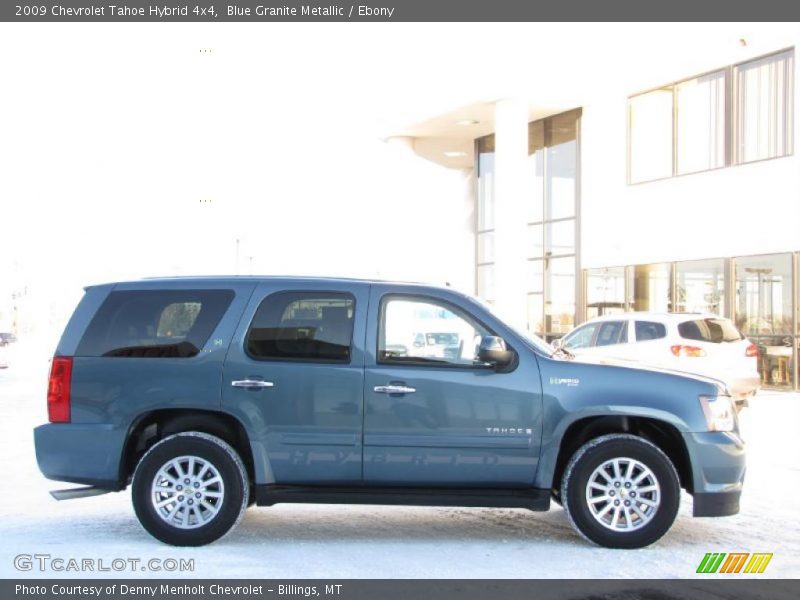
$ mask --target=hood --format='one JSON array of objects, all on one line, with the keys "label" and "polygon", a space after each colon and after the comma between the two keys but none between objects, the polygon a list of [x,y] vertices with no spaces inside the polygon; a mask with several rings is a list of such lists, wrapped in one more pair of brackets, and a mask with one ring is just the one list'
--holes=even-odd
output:
[{"label": "hood", "polygon": [[655,372],[687,378],[718,386],[720,389],[724,390],[726,395],[730,395],[727,388],[727,384],[722,380],[698,374],[666,368],[662,366],[617,358],[585,355],[575,355],[572,359],[563,359],[574,363],[594,365],[619,367],[643,371]]}]

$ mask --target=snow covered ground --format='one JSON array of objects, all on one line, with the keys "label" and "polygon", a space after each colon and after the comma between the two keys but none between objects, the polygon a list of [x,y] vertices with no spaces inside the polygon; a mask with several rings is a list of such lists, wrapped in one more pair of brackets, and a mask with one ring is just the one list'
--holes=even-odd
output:
[{"label": "snow covered ground", "polygon": [[[764,577],[800,577],[800,394],[762,392],[742,414],[743,433],[748,444],[748,472],[740,515],[719,519],[691,519],[691,496],[683,495],[681,512],[672,530],[655,546],[635,551],[614,551],[590,545],[572,531],[562,510],[556,506],[544,514],[520,510],[396,507],[295,505],[250,509],[236,530],[212,546],[190,549],[172,548],[155,541],[140,527],[131,507],[128,492],[57,503],[46,493],[51,489],[70,486],[44,480],[36,466],[31,429],[46,420],[45,401],[47,358],[41,351],[53,345],[21,340],[10,352],[11,368],[0,371],[0,431],[3,477],[0,499],[0,577],[74,577],[78,576],[320,578],[527,578],[549,577],[676,578],[694,577],[696,567],[706,552],[774,552]],[[107,566],[114,559],[194,559],[194,572],[171,573],[134,570],[100,573],[17,571],[13,559],[20,554],[47,554],[53,558],[102,559]]]}]

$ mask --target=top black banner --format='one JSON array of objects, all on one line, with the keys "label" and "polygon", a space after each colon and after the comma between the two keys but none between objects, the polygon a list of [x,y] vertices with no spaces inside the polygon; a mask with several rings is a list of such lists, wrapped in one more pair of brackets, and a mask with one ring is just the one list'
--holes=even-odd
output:
[{"label": "top black banner", "polygon": [[0,5],[0,21],[11,22],[293,22],[540,22],[566,21],[623,22],[642,21],[800,21],[800,2],[796,0],[487,0],[394,0],[330,1],[320,4],[287,0],[276,2],[261,0],[244,0],[223,2],[174,0],[165,2],[132,0],[55,0],[46,2],[4,1]]}]

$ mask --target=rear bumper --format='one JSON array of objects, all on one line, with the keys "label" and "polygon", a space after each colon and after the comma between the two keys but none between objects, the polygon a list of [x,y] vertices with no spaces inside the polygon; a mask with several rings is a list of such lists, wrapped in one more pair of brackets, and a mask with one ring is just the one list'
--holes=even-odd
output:
[{"label": "rear bumper", "polygon": [[746,470],[745,444],[735,432],[700,432],[698,433],[683,433],[692,468],[692,493],[695,499],[694,516],[725,516],[736,514],[739,509],[739,502]]},{"label": "rear bumper", "polygon": [[34,437],[37,463],[42,474],[48,479],[90,485],[109,490],[117,490],[123,487],[119,480],[120,459],[125,436],[108,424],[87,424],[51,423],[34,428]]}]

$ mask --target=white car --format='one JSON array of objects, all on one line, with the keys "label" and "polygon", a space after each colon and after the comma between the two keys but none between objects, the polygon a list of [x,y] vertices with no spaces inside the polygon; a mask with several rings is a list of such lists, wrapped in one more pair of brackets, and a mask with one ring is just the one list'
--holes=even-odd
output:
[{"label": "white car", "polygon": [[655,313],[633,312],[602,316],[580,325],[554,344],[576,355],[634,362],[647,366],[653,366],[697,374],[723,381],[735,399],[741,402],[759,389],[761,380],[758,371],[758,347],[747,339],[729,319],[706,313]]}]

